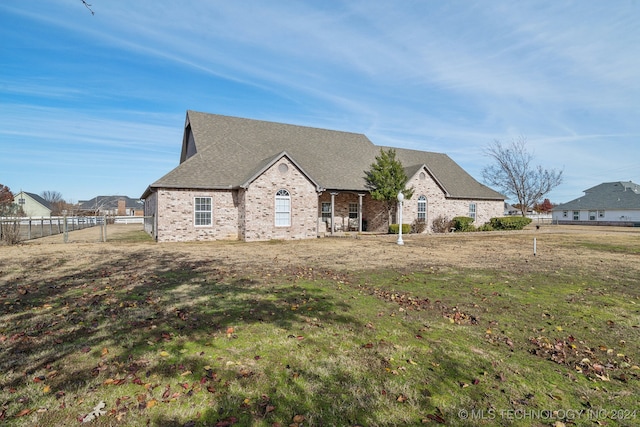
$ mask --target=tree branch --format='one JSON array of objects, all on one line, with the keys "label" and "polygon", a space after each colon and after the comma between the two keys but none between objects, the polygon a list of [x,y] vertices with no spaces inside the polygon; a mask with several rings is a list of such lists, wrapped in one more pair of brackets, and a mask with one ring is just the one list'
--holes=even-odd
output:
[{"label": "tree branch", "polygon": [[90,4],[85,0],[81,0],[85,7],[89,10],[92,15],[95,15],[94,11],[91,8],[92,5]]}]

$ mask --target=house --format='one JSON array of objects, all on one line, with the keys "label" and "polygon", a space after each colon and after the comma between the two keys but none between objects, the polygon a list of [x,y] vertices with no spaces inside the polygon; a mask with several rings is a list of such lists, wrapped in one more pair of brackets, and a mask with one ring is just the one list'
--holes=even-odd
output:
[{"label": "house", "polygon": [[50,217],[52,213],[53,209],[52,205],[38,194],[21,191],[14,196],[14,204],[18,205],[24,215],[28,217]]},{"label": "house", "polygon": [[97,196],[89,200],[81,201],[78,202],[77,208],[79,212],[91,215],[126,216],[142,216],[144,212],[144,205],[142,201],[138,199],[134,199],[126,196],[116,196]]},{"label": "house", "polygon": [[[145,215],[154,218],[146,223],[146,229],[158,242],[230,239],[249,241],[277,239],[301,239],[348,231],[369,231],[386,232],[388,215],[383,203],[372,199],[365,185],[364,175],[384,147],[374,145],[365,135],[353,133],[211,114],[187,111],[179,165],[149,186],[144,193]],[[401,161],[409,178],[408,187],[414,187],[413,198],[404,202],[403,216],[405,224],[421,218],[429,225],[438,216],[472,216],[480,224],[503,214],[504,196],[476,181],[445,154],[396,148],[396,158]]]},{"label": "house", "polygon": [[636,184],[631,181],[619,181],[600,184],[584,191],[584,196],[552,208],[552,218],[554,223],[562,224],[640,226],[640,185]]}]

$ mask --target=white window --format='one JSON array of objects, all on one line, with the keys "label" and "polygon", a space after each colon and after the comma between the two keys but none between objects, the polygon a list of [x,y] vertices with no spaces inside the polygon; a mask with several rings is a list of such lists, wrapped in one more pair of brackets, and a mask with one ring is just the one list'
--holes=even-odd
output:
[{"label": "white window", "polygon": [[329,202],[322,202],[321,207],[321,212],[322,220],[325,221],[330,220],[331,216],[331,203]]},{"label": "white window", "polygon": [[420,195],[418,199],[417,204],[417,219],[419,220],[426,221],[427,201],[426,197],[424,195]]},{"label": "white window", "polygon": [[596,219],[596,213],[597,215],[596,211],[589,211],[589,220],[591,221],[595,221]]},{"label": "white window", "polygon": [[288,191],[284,189],[280,189],[276,194],[275,199],[275,225],[284,227],[291,225],[291,200],[290,195]]},{"label": "white window", "polygon": [[194,226],[212,226],[212,197],[195,197],[194,202]]},{"label": "white window", "polygon": [[605,211],[601,211],[603,210],[599,211],[598,212],[598,216],[600,219],[604,219],[605,217]]},{"label": "white window", "polygon": [[573,219],[574,221],[578,221],[580,218],[580,212],[578,211],[573,211]]},{"label": "white window", "polygon": [[566,218],[568,217],[568,211],[563,211],[563,217]]},{"label": "white window", "polygon": [[475,222],[476,216],[476,204],[474,203],[470,203],[469,206],[469,217],[473,219]]},{"label": "white window", "polygon": [[358,217],[358,203],[349,203],[349,218],[353,219],[357,219]]}]

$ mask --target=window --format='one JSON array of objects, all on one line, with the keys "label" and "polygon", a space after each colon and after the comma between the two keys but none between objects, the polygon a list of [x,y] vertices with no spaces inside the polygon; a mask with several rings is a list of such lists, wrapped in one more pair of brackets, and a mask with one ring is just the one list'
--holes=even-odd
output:
[{"label": "window", "polygon": [[358,218],[358,203],[349,203],[349,218],[354,219]]},{"label": "window", "polygon": [[475,222],[476,216],[476,204],[474,203],[470,203],[469,206],[469,217],[473,219]]},{"label": "window", "polygon": [[212,197],[195,197],[194,204],[194,226],[212,226]]},{"label": "window", "polygon": [[418,199],[417,212],[417,219],[419,220],[426,221],[427,200],[425,196],[421,195]]},{"label": "window", "polygon": [[563,216],[564,218],[568,218],[568,211],[563,211]]},{"label": "window", "polygon": [[580,212],[578,211],[573,211],[573,219],[574,221],[578,221],[580,218]]},{"label": "window", "polygon": [[291,200],[290,195],[288,191],[284,189],[280,189],[276,194],[275,199],[275,225],[284,227],[291,225]]},{"label": "window", "polygon": [[605,211],[598,211],[598,216],[600,219],[604,219],[605,217]]},{"label": "window", "polygon": [[595,221],[596,219],[596,213],[597,215],[596,211],[589,211],[589,220],[591,221]]},{"label": "window", "polygon": [[329,202],[322,202],[321,207],[321,214],[322,220],[326,222],[326,221],[330,220],[331,216],[331,203]]}]

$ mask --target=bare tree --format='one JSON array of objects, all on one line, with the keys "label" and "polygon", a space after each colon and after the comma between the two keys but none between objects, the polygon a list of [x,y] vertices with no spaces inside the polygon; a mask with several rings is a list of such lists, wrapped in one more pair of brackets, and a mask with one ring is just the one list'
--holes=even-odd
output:
[{"label": "bare tree", "polygon": [[505,146],[497,139],[485,149],[485,154],[495,162],[491,165],[486,167],[482,170],[482,178],[488,185],[497,187],[507,196],[513,197],[522,208],[522,215],[525,216],[528,209],[532,207],[554,188],[562,183],[562,171],[548,170],[539,165],[533,166],[533,155],[526,150],[526,138],[521,137]]},{"label": "bare tree", "polygon": [[52,208],[52,215],[61,215],[62,211],[65,209],[66,203],[63,198],[61,193],[56,191],[50,190],[46,190],[39,195],[50,204]]}]

